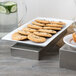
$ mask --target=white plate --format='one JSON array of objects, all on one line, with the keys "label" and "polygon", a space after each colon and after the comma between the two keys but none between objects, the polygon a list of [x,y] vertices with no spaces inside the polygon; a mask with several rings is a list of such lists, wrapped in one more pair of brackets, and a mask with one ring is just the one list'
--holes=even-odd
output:
[{"label": "white plate", "polygon": [[[52,18],[45,18],[40,17],[36,18],[23,25],[10,33],[9,33],[1,39],[6,40],[13,41],[17,42],[27,44],[39,46],[45,47],[47,45],[60,34],[72,24],[74,22],[71,20],[65,20]],[[13,33],[19,31],[17,30],[21,30],[23,27],[27,27],[27,24],[33,23],[31,22],[35,20],[36,19],[43,19],[51,21],[61,21],[66,23],[66,24],[62,29],[62,30],[58,32],[50,38],[47,39],[46,42],[42,43],[36,43],[29,40],[25,41],[20,41],[12,40],[11,36],[12,36]]]},{"label": "white plate", "polygon": [[76,44],[73,40],[72,34],[70,34],[66,36],[63,38],[64,43],[65,43],[70,46],[76,49]]}]

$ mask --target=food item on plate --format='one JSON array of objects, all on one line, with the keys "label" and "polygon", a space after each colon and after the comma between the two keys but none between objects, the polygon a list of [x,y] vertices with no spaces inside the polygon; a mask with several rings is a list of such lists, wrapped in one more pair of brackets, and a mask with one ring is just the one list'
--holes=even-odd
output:
[{"label": "food item on plate", "polygon": [[46,24],[46,26],[51,27],[59,27],[59,28],[63,27],[63,25],[53,24]]},{"label": "food item on plate", "polygon": [[27,39],[27,36],[22,35],[17,32],[16,32],[12,35],[12,39],[15,40],[23,40]]},{"label": "food item on plate", "polygon": [[21,30],[27,31],[33,33],[31,32],[36,32],[38,30],[26,27]]},{"label": "food item on plate", "polygon": [[40,26],[28,24],[27,26],[30,28],[35,29],[42,29],[42,27]]},{"label": "food item on plate", "polygon": [[43,20],[36,19],[35,21],[39,23],[45,24],[49,24],[50,22],[51,21]]},{"label": "food item on plate", "polygon": [[[56,22],[58,21],[50,21],[43,19],[44,20],[40,19],[37,19],[35,20],[31,23],[27,25],[28,26],[21,29],[23,30],[19,30],[12,35],[12,39],[15,40],[23,40],[28,39],[34,42],[38,43],[42,43],[46,41],[46,38],[48,38],[52,37],[53,34],[55,34],[62,29],[63,25],[65,25],[65,23],[60,21]],[[76,43],[76,36],[74,33],[73,36],[74,37],[73,39]]]},{"label": "food item on plate", "polygon": [[61,21],[50,21],[51,24],[56,24],[61,25],[65,25],[67,24]]},{"label": "food item on plate", "polygon": [[40,32],[34,32],[35,35],[43,37],[52,37],[52,35],[48,33]]},{"label": "food item on plate", "polygon": [[29,31],[19,30],[18,29],[18,33],[22,34],[23,35],[27,35],[31,33]]},{"label": "food item on plate", "polygon": [[76,33],[74,33],[72,34],[74,42],[76,42]]},{"label": "food item on plate", "polygon": [[43,29],[47,29],[52,30],[50,29],[55,30],[61,30],[61,28],[57,27],[43,27]]},{"label": "food item on plate", "polygon": [[65,25],[67,24],[61,21],[54,21],[42,20],[36,19],[35,21],[39,23],[46,24],[56,24],[61,25]]},{"label": "food item on plate", "polygon": [[32,24],[40,26],[45,26],[45,24],[39,23],[34,21],[33,23],[32,21]]},{"label": "food item on plate", "polygon": [[56,31],[52,30],[43,29],[39,29],[38,31],[47,33],[56,34]]},{"label": "food item on plate", "polygon": [[33,34],[29,34],[28,37],[28,39],[34,42],[41,43],[45,42],[46,40],[46,38],[38,36]]}]

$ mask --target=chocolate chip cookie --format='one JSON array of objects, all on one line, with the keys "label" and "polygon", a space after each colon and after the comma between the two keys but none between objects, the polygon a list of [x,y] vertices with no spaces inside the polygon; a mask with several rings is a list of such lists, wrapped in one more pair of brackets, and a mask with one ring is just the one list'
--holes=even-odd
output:
[{"label": "chocolate chip cookie", "polygon": [[35,22],[32,22],[33,25],[44,26],[46,25],[41,23],[40,23],[33,21]]},{"label": "chocolate chip cookie", "polygon": [[40,32],[34,32],[35,35],[43,37],[52,37],[52,35],[48,33]]},{"label": "chocolate chip cookie", "polygon": [[27,25],[29,28],[36,29],[42,29],[42,27],[37,25],[33,25],[29,24]]},{"label": "chocolate chip cookie", "polygon": [[26,27],[21,30],[27,31],[32,33],[37,31],[38,30],[34,29],[31,28]]},{"label": "chocolate chip cookie", "polygon": [[56,34],[56,31],[52,30],[43,29],[39,29],[38,31],[47,33]]},{"label": "chocolate chip cookie", "polygon": [[23,35],[27,35],[31,33],[29,31],[19,30],[18,29],[18,33],[22,34]]},{"label": "chocolate chip cookie", "polygon": [[33,34],[29,34],[28,37],[28,39],[34,42],[41,43],[45,42],[46,40],[46,38],[38,36]]},{"label": "chocolate chip cookie", "polygon": [[12,39],[15,40],[26,40],[27,38],[27,36],[22,35],[17,32],[16,31],[13,35],[12,33]]}]

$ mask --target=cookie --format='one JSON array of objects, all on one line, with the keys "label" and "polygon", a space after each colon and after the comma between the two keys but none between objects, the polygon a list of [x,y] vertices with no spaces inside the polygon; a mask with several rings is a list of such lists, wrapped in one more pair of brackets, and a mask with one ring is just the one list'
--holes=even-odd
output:
[{"label": "cookie", "polygon": [[27,26],[30,28],[35,29],[42,29],[42,27],[40,26],[28,24]]},{"label": "cookie", "polygon": [[45,24],[49,24],[50,22],[51,21],[43,20],[36,19],[35,21],[39,23]]},{"label": "cookie", "polygon": [[35,35],[43,37],[52,37],[52,35],[48,33],[40,32],[34,32]]},{"label": "cookie", "polygon": [[38,31],[47,33],[56,34],[56,31],[52,30],[43,29],[39,29]]},{"label": "cookie", "polygon": [[72,36],[75,43],[76,41],[76,33],[73,33]]},{"label": "cookie", "polygon": [[33,25],[44,26],[45,26],[45,24],[34,22],[32,22]]},{"label": "cookie", "polygon": [[27,39],[27,36],[22,35],[17,32],[13,33],[15,34],[12,34],[12,39],[15,40],[23,40]]},{"label": "cookie", "polygon": [[25,27],[26,28],[24,28],[21,30],[27,31],[32,33],[38,31],[35,29],[33,29]]},{"label": "cookie", "polygon": [[58,21],[52,21],[49,23],[53,24],[64,25],[65,25],[67,24],[61,21],[57,22]]},{"label": "cookie", "polygon": [[18,29],[18,33],[22,34],[23,35],[27,35],[31,33],[29,31],[19,30]]},{"label": "cookie", "polygon": [[57,24],[61,25],[65,25],[67,24],[61,21],[60,21],[58,22],[57,23]]},{"label": "cookie", "polygon": [[59,28],[55,27],[43,27],[43,29],[47,29],[52,30],[50,29],[55,30],[61,30],[61,28],[57,27]]},{"label": "cookie", "polygon": [[46,24],[46,26],[51,27],[57,27],[62,28],[63,26],[64,25],[52,24]]},{"label": "cookie", "polygon": [[37,36],[33,34],[29,34],[28,37],[28,39],[34,42],[41,43],[45,42],[46,40],[46,38]]}]

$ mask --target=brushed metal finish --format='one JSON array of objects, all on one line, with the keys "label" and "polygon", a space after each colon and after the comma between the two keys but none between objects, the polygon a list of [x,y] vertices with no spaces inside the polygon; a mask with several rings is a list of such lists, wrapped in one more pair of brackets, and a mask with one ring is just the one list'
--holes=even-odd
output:
[{"label": "brushed metal finish", "polygon": [[71,47],[65,44],[62,48],[61,46],[59,53],[60,65],[61,68],[65,68],[73,70],[76,70],[76,50],[71,48]]},{"label": "brushed metal finish", "polygon": [[18,57],[16,56],[20,57],[34,59],[39,60],[43,57],[45,56],[47,51],[52,51],[53,49],[53,48],[60,39],[61,38],[66,34],[67,30],[66,30],[59,35],[51,42],[45,47],[44,48],[39,46],[29,45],[25,44],[17,43],[11,47],[11,52],[12,56],[15,56]]},{"label": "brushed metal finish", "polygon": [[34,59],[39,60],[40,56],[39,57],[40,53],[40,52],[42,48],[43,47],[29,45],[25,44],[17,43],[11,47],[11,52],[12,56],[16,56],[26,58]]}]

